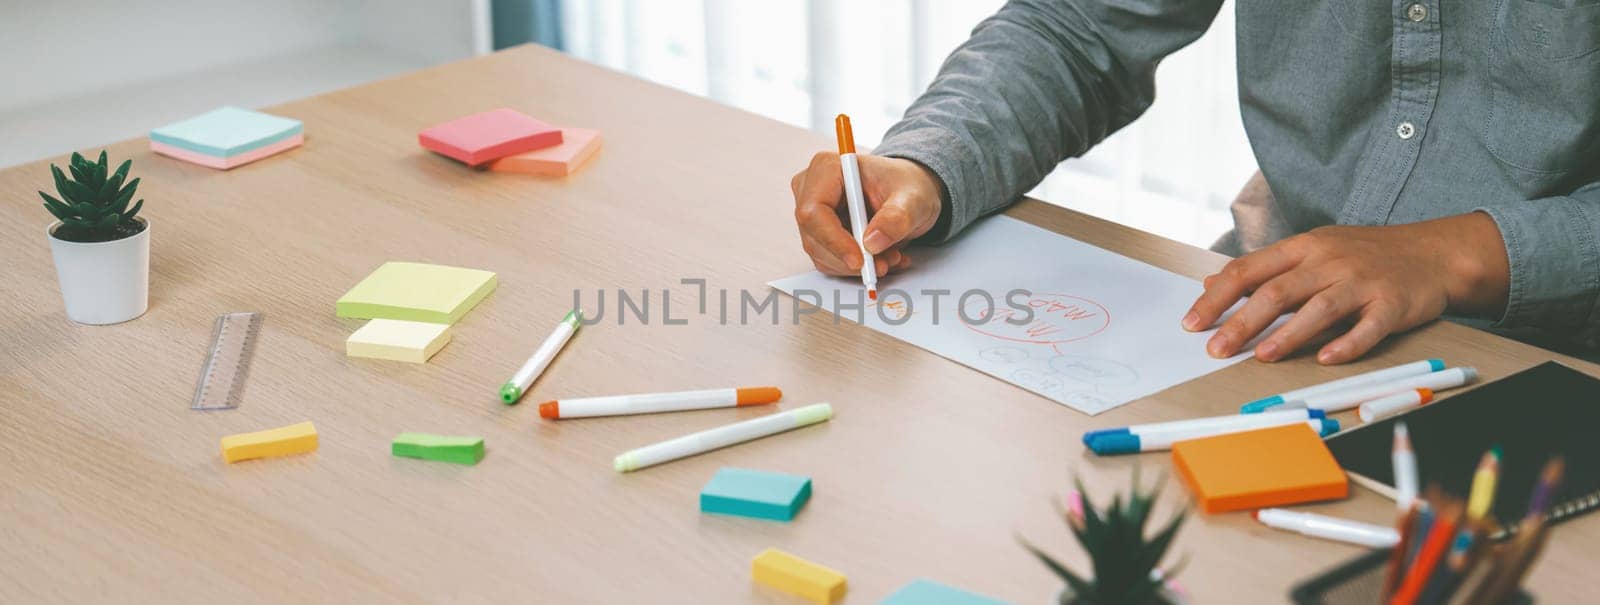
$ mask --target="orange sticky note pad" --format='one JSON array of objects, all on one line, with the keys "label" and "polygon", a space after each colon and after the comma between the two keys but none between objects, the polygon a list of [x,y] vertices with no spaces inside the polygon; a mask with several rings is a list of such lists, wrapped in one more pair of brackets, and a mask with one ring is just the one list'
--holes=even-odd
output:
[{"label": "orange sticky note pad", "polygon": [[561,128],[562,143],[555,146],[510,156],[492,162],[489,167],[491,171],[512,172],[554,176],[566,176],[575,172],[601,149],[601,139],[599,131],[590,129],[572,128]]},{"label": "orange sticky note pad", "polygon": [[562,134],[560,129],[509,108],[501,108],[463,117],[428,128],[418,135],[419,144],[424,148],[473,166],[512,155],[562,144]]},{"label": "orange sticky note pad", "polygon": [[1348,479],[1320,437],[1305,423],[1288,425],[1178,442],[1172,446],[1173,461],[1179,475],[1194,495],[1201,509],[1207,513],[1261,508],[1346,497],[1348,493]]}]

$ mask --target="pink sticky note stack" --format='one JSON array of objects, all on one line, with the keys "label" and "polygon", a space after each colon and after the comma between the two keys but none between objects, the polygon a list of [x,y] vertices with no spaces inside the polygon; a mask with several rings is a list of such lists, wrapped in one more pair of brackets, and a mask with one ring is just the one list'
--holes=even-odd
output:
[{"label": "pink sticky note stack", "polygon": [[508,156],[559,145],[564,140],[560,129],[508,108],[502,108],[460,118],[431,127],[419,133],[418,138],[422,147],[475,167]]},{"label": "pink sticky note stack", "polygon": [[584,163],[598,152],[601,146],[601,139],[599,131],[579,128],[562,128],[562,144],[546,148],[510,156],[493,161],[489,166],[491,171],[512,172],[553,176],[567,176],[577,171]]}]

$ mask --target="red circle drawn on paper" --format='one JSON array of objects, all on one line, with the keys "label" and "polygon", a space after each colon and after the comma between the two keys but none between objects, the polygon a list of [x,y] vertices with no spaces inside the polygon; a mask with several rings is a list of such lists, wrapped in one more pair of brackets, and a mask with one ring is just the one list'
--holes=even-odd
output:
[{"label": "red circle drawn on paper", "polygon": [[[1108,310],[1097,302],[1081,297],[1057,293],[1035,293],[1027,299],[1027,303],[1034,311],[1034,320],[1022,326],[1013,325],[1006,321],[1015,310],[998,301],[994,310],[995,315],[981,325],[975,325],[962,319],[961,324],[979,334],[1006,341],[1032,344],[1055,345],[1082,340],[1103,332],[1111,324],[1111,315]],[[1093,316],[1073,319],[1059,315],[1068,310],[1079,312],[1092,312]],[[1091,321],[1091,317],[1098,317],[1099,321]],[[1058,313],[1052,319],[1051,313]]]}]

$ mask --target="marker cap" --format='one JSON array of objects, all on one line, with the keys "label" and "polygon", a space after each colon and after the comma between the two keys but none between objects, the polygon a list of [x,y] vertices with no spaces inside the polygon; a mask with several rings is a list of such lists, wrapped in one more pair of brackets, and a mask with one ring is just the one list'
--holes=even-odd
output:
[{"label": "marker cap", "polygon": [[1114,455],[1140,452],[1140,440],[1139,436],[1128,433],[1098,435],[1089,445],[1092,451],[1098,455]]},{"label": "marker cap", "polygon": [[1130,430],[1125,427],[1123,428],[1094,430],[1083,433],[1082,442],[1085,446],[1089,446],[1093,440],[1103,435],[1118,434],[1131,434]]},{"label": "marker cap", "polygon": [[751,387],[736,389],[736,403],[740,406],[766,404],[778,401],[782,396],[781,390],[776,387]]},{"label": "marker cap", "polygon": [[1260,413],[1272,407],[1283,404],[1284,400],[1281,395],[1274,395],[1269,397],[1250,402],[1242,405],[1240,409],[1241,413],[1246,414]]},{"label": "marker cap", "polygon": [[829,403],[819,403],[794,410],[795,416],[796,424],[800,426],[812,424],[830,419],[833,414],[833,409]]},{"label": "marker cap", "polygon": [[574,309],[564,316],[562,322],[570,324],[575,329],[579,328],[583,319],[583,314],[581,309]]},{"label": "marker cap", "polygon": [[559,404],[558,400],[552,400],[539,404],[538,411],[541,418],[550,419],[557,419],[560,417]]},{"label": "marker cap", "polygon": [[1338,432],[1340,430],[1341,426],[1337,419],[1325,418],[1321,422],[1321,437],[1326,437]]},{"label": "marker cap", "polygon": [[621,473],[636,470],[637,466],[637,461],[632,451],[617,456],[614,460],[614,471]]},{"label": "marker cap", "polygon": [[856,152],[851,124],[849,117],[844,114],[837,114],[835,123],[839,154],[851,154]]},{"label": "marker cap", "polygon": [[503,384],[499,391],[500,397],[504,403],[508,405],[516,403],[522,395],[522,390],[514,383],[508,382]]}]

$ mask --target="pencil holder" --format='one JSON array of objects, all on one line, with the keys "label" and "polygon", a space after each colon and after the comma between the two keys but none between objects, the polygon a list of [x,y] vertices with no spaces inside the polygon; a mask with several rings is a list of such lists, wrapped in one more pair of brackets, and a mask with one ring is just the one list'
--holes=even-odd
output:
[{"label": "pencil holder", "polygon": [[[1378,549],[1365,553],[1295,585],[1290,592],[1290,600],[1297,605],[1375,605],[1383,602],[1382,596],[1385,568],[1391,553],[1392,549]],[[1520,590],[1503,605],[1531,605],[1535,602],[1530,595]]]}]

